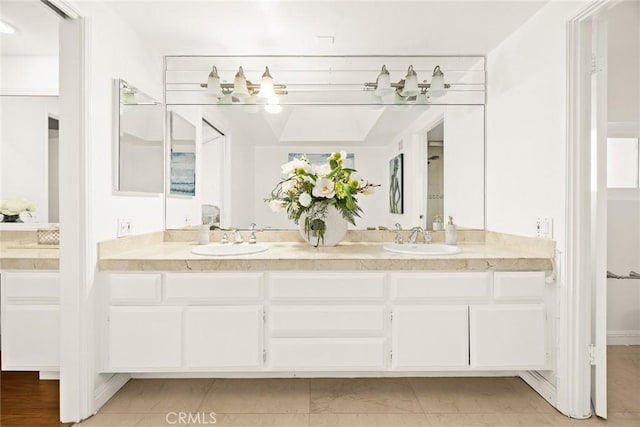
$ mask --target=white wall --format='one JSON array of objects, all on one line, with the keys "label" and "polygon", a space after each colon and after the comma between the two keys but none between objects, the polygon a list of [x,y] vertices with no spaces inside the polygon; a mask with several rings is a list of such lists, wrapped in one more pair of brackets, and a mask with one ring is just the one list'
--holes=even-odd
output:
[{"label": "white wall", "polygon": [[162,57],[145,45],[139,36],[116,14],[105,4],[94,2],[82,2],[82,13],[89,16],[89,95],[91,99],[90,111],[91,149],[90,167],[91,173],[91,197],[93,232],[93,237],[96,242],[116,238],[117,218],[126,218],[131,219],[133,235],[162,230],[163,226],[163,196],[159,195],[143,197],[117,195],[112,193],[113,173],[111,160],[113,137],[113,79],[122,78],[156,99],[162,99]]},{"label": "white wall", "polygon": [[38,222],[49,223],[48,214],[49,205],[48,196],[48,115],[58,116],[58,96],[1,96],[1,108],[0,122],[1,130],[0,153],[0,199],[25,198],[34,202],[36,207],[35,214]]},{"label": "white wall", "polygon": [[566,100],[566,23],[584,7],[586,1],[550,2],[502,43],[490,52],[487,58],[487,193],[487,229],[505,233],[534,236],[536,217],[548,217],[554,220],[554,237],[560,249],[564,248],[566,129],[565,122]]},{"label": "white wall", "polygon": [[2,56],[0,59],[0,94],[5,95],[49,95],[54,96],[58,95],[58,79],[59,75],[58,56],[26,56]]},{"label": "white wall", "polygon": [[[116,238],[118,218],[131,218],[133,235],[163,230],[164,200],[163,195],[143,196],[127,196],[113,193],[113,164],[112,155],[114,132],[114,106],[113,79],[122,78],[156,99],[162,99],[162,57],[145,45],[141,38],[105,3],[93,2],[75,2],[80,15],[86,18],[86,98],[87,126],[86,155],[83,166],[87,173],[86,191],[88,224],[86,232],[88,240],[88,252],[85,257],[89,267],[97,265],[97,242]],[[81,343],[87,354],[96,360],[83,360],[83,365],[93,367],[95,375],[87,385],[91,389],[105,392],[112,374],[99,374],[101,363],[99,350],[107,338],[98,327],[104,321],[99,310],[93,308],[100,307],[106,297],[98,283],[101,277],[91,275],[87,284],[63,283],[63,293],[74,294],[64,288],[78,286],[81,306],[95,323],[81,325],[92,330],[82,337],[89,337]],[[61,399],[64,403],[76,398],[77,387],[66,382]],[[80,358],[78,354],[66,355],[62,359],[68,362]],[[62,377],[61,384],[71,378]],[[68,376],[74,374],[68,366]],[[59,126],[64,129],[63,117]],[[79,271],[77,277],[84,277]],[[76,307],[74,301],[70,308]],[[141,173],[145,170],[142,164]]]},{"label": "white wall", "polygon": [[[567,21],[575,16],[589,1],[549,2],[530,19],[488,54],[487,60],[486,159],[487,185],[486,194],[487,230],[533,237],[537,217],[553,218],[554,224],[554,238],[560,251],[565,252],[565,221],[566,105]],[[556,385],[555,369],[541,373],[552,383]]]},{"label": "white wall", "polygon": [[[640,137],[640,2],[624,2],[612,9],[608,15],[608,105],[609,137]],[[609,271],[626,276],[631,270],[640,272],[640,190],[609,191],[608,212],[607,266]],[[609,344],[640,344],[640,283],[636,280],[625,280],[607,279],[607,320],[608,340]]]}]

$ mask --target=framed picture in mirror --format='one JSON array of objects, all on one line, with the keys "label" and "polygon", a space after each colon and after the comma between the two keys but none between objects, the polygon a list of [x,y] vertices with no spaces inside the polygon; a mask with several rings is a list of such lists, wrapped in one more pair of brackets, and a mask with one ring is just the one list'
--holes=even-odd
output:
[{"label": "framed picture in mirror", "polygon": [[395,214],[403,214],[403,159],[403,154],[401,153],[390,160],[389,165],[389,199],[390,213]]}]

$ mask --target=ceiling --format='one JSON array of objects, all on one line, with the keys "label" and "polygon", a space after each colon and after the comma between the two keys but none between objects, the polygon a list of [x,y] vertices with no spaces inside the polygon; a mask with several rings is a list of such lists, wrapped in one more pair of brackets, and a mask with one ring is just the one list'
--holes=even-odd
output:
[{"label": "ceiling", "polygon": [[[376,108],[372,106],[352,106],[284,105],[281,114],[269,114],[260,109],[256,114],[249,114],[242,105],[212,105],[203,107],[204,116],[211,115],[215,117],[223,116],[227,126],[224,131],[234,134],[241,134],[255,145],[276,145],[280,143],[301,144],[308,146],[318,145],[322,146],[327,144],[381,146],[387,145],[416,121],[431,108],[445,108],[440,106],[434,107],[423,106],[390,108]],[[172,110],[181,111],[182,106],[172,106]]]},{"label": "ceiling", "polygon": [[[162,54],[192,54],[213,55],[234,54],[261,55],[369,54],[485,55],[539,10],[547,1],[368,1],[182,1],[119,1],[108,4],[149,43]],[[335,37],[333,43],[326,36]]]},{"label": "ceiling", "polygon": [[58,55],[58,26],[60,18],[52,11],[37,0],[23,0],[19,1],[4,0],[0,2],[0,19],[14,26],[18,31],[13,35],[0,34],[0,55]]}]

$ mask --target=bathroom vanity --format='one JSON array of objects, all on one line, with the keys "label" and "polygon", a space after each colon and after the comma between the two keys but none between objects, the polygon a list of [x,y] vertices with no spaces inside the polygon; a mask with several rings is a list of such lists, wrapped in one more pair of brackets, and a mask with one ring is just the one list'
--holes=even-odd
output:
[{"label": "bathroom vanity", "polygon": [[105,298],[101,314],[105,343],[101,364],[101,372],[152,373],[176,373],[222,377],[343,376],[381,376],[422,375],[450,372],[472,375],[495,371],[547,370],[553,365],[555,283],[550,279],[553,253],[500,245],[494,236],[464,243],[460,254],[444,257],[407,256],[383,251],[381,242],[364,241],[343,243],[336,247],[317,249],[301,242],[269,242],[270,250],[256,254],[230,257],[206,257],[190,254],[193,241],[175,241],[175,235],[158,233],[143,245],[127,249],[121,240],[101,247],[100,267]]},{"label": "bathroom vanity", "polygon": [[53,372],[59,371],[60,330],[59,321],[60,307],[59,303],[60,281],[58,269],[59,261],[59,251],[55,245],[38,245],[35,231],[0,231],[0,280],[1,284],[0,297],[2,352],[2,370]]}]

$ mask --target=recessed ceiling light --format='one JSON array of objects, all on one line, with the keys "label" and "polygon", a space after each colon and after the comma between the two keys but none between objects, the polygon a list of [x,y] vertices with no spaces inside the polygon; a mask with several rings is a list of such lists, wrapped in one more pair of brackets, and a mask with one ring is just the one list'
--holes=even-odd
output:
[{"label": "recessed ceiling light", "polygon": [[325,47],[330,47],[334,45],[335,41],[335,36],[329,35],[317,35],[315,39],[318,46]]},{"label": "recessed ceiling light", "polygon": [[3,34],[14,34],[17,32],[16,31],[15,27],[4,21],[0,20],[0,33]]}]

